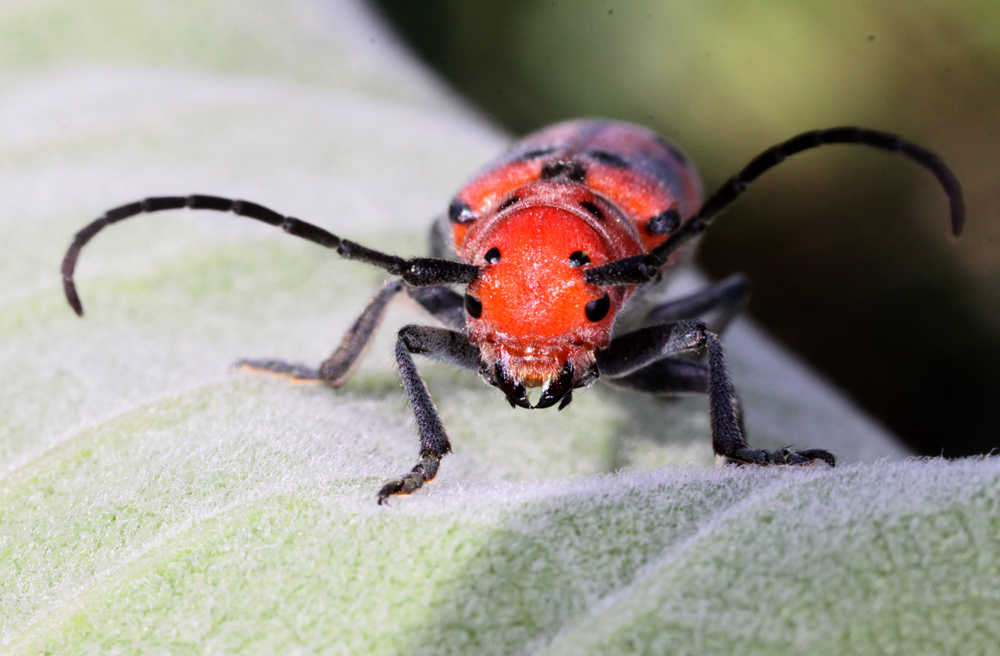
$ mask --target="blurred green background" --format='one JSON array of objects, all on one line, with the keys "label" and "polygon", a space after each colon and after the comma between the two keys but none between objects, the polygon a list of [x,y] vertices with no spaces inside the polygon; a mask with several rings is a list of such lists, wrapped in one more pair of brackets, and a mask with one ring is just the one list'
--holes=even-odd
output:
[{"label": "blurred green background", "polygon": [[377,0],[376,5],[418,54],[492,119],[519,135],[554,121],[578,116],[606,116],[648,125],[679,144],[698,162],[707,191],[713,190],[761,150],[807,129],[855,124],[897,133],[939,153],[963,181],[969,213],[965,233],[957,242],[949,237],[946,199],[930,175],[899,158],[862,148],[832,147],[797,157],[769,174],[709,231],[700,248],[699,263],[716,279],[741,270],[754,282],[750,314],[923,454],[954,456],[985,452],[1000,446],[1000,227],[1000,12],[995,2],[930,0],[813,2],[798,0],[757,2],[656,0],[559,2],[551,0]]}]

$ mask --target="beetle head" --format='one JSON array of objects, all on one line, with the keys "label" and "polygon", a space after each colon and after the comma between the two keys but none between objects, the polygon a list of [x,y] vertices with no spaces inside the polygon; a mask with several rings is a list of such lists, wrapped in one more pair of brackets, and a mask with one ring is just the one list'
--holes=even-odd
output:
[{"label": "beetle head", "polygon": [[548,407],[560,401],[567,403],[572,389],[591,383],[595,377],[595,350],[609,345],[616,313],[629,291],[623,288],[603,289],[585,282],[584,270],[620,256],[621,244],[609,243],[607,230],[584,203],[598,207],[597,212],[610,215],[616,210],[597,206],[601,201],[580,185],[559,189],[553,194],[550,186],[517,190],[514,203],[500,204],[501,209],[470,246],[472,261],[480,267],[479,277],[467,288],[466,305],[470,341],[479,348],[484,365],[483,377],[504,392],[513,406],[529,407],[527,388],[542,387],[541,397],[535,407]]}]

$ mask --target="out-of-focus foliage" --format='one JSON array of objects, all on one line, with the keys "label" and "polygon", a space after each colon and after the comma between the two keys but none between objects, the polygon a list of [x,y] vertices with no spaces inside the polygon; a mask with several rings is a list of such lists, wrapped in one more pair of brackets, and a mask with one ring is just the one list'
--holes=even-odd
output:
[{"label": "out-of-focus foliage", "polygon": [[645,123],[678,142],[697,160],[709,189],[727,178],[763,148],[807,129],[854,123],[898,133],[939,152],[958,174],[967,192],[969,219],[965,234],[957,244],[947,237],[946,204],[931,177],[887,155],[840,148],[805,156],[769,175],[705,237],[700,262],[717,277],[742,269],[755,283],[751,311],[779,336],[841,384],[917,448],[929,453],[976,453],[1000,446],[1000,375],[1000,218],[1000,13],[990,1],[840,2],[639,0],[635,1],[453,0],[386,2],[380,4],[431,63],[498,121],[522,132],[565,117],[603,115]]}]

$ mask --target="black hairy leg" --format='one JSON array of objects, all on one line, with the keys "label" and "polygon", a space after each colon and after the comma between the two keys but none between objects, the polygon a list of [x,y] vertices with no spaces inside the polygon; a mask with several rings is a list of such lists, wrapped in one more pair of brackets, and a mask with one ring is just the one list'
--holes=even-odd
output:
[{"label": "black hairy leg", "polygon": [[436,476],[441,459],[452,449],[443,425],[425,384],[418,372],[411,354],[421,354],[436,360],[476,371],[480,368],[479,352],[467,339],[464,334],[444,329],[409,325],[403,327],[399,332],[395,351],[396,359],[403,385],[416,420],[420,443],[419,462],[406,474],[385,484],[378,494],[378,505],[385,504],[391,496],[411,494]]},{"label": "black hairy leg", "polygon": [[244,359],[234,363],[234,367],[256,372],[282,375],[294,382],[305,383],[324,383],[336,388],[345,384],[367,351],[391,301],[400,291],[404,291],[433,316],[448,327],[460,330],[464,328],[463,297],[447,287],[439,286],[416,288],[409,287],[397,279],[388,282],[369,303],[346,333],[333,353],[316,368],[275,359]]},{"label": "black hairy leg", "polygon": [[[802,465],[821,460],[834,467],[837,459],[830,453],[820,449],[793,451],[787,448],[770,451],[751,448],[745,438],[740,404],[732,388],[723,350],[717,336],[700,321],[681,321],[639,329],[614,339],[608,347],[597,352],[597,364],[603,380],[620,387],[654,393],[702,392],[708,394],[713,447],[716,454],[736,463],[764,465]],[[682,355],[706,355],[706,363],[692,362],[677,358]]]},{"label": "black hairy leg", "polygon": [[743,274],[737,273],[687,296],[671,300],[649,309],[643,321],[643,325],[648,326],[684,320],[698,319],[709,313],[717,312],[717,316],[707,323],[709,330],[720,335],[731,322],[746,306],[749,301],[750,293],[749,281]]}]

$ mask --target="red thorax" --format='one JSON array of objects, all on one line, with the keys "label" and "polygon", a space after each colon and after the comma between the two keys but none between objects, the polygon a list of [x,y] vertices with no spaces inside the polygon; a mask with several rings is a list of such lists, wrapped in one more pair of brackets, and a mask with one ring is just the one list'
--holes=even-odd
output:
[{"label": "red thorax", "polygon": [[[585,269],[643,252],[644,247],[635,224],[614,205],[582,184],[563,180],[529,182],[511,193],[497,205],[504,209],[479,219],[466,235],[462,247],[463,260],[481,266],[479,277],[466,291],[483,306],[479,317],[468,316],[469,340],[479,348],[484,362],[491,371],[499,361],[508,378],[529,387],[547,386],[559,376],[569,362],[579,379],[593,364],[595,350],[609,345],[617,310],[624,304],[634,288],[626,287],[602,289],[584,282]],[[608,293],[611,309],[596,322],[588,319],[585,309],[588,303],[602,298]]]}]

